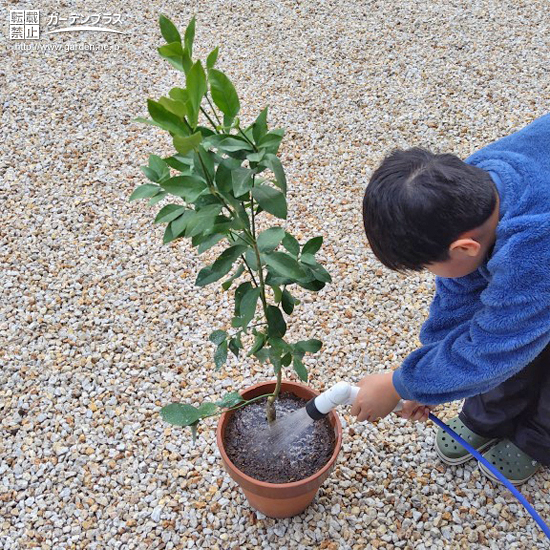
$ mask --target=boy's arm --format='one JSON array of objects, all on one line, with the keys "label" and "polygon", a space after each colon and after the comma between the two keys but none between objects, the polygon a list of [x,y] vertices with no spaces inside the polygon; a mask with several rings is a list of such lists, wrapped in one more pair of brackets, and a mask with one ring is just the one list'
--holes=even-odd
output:
[{"label": "boy's arm", "polygon": [[[524,224],[493,257],[488,266],[493,274],[491,282],[479,296],[480,306],[468,320],[467,309],[461,309],[465,319],[450,329],[445,318],[441,320],[434,319],[425,345],[408,356],[393,376],[393,385],[402,398],[415,400],[425,404],[436,404],[464,398],[486,392],[521,370],[538,355],[550,341],[550,222],[535,224]],[[440,339],[435,338],[443,335],[444,329],[448,332]]]}]

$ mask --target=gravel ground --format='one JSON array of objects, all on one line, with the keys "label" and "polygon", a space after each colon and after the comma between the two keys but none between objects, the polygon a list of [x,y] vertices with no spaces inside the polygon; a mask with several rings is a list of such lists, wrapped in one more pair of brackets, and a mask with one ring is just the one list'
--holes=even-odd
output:
[{"label": "gravel ground", "polygon": [[[203,57],[217,44],[222,48],[219,63],[237,85],[246,123],[268,104],[272,124],[288,129],[281,152],[290,185],[288,227],[302,240],[321,233],[326,239],[321,255],[335,281],[316,296],[306,294],[294,317],[293,337],[320,337],[326,345],[316,359],[308,359],[312,385],[319,390],[343,378],[356,381],[365,373],[396,366],[418,344],[417,335],[434,290],[431,275],[401,276],[380,267],[364,243],[359,204],[372,167],[393,147],[418,144],[464,157],[483,145],[520,127],[548,111],[549,3],[533,1],[400,1],[277,0],[159,2],[157,7],[131,0],[122,6],[44,0],[38,4],[17,3],[19,9],[41,9],[43,32],[51,14],[122,12],[124,36],[96,33],[52,34],[24,44],[109,44],[118,51],[20,51],[7,35],[8,7],[4,1],[0,70],[3,152],[0,168],[2,191],[0,350],[2,365],[0,384],[0,546],[4,549],[124,548],[303,549],[546,548],[541,531],[511,495],[482,478],[474,464],[445,468],[433,452],[434,425],[409,423],[392,416],[375,425],[356,423],[344,410],[344,445],[336,468],[311,507],[299,517],[277,521],[254,513],[221,467],[215,444],[215,420],[205,423],[193,448],[189,433],[160,422],[159,407],[172,401],[210,399],[266,378],[248,360],[216,374],[208,334],[225,326],[232,305],[219,289],[193,287],[200,263],[186,241],[161,246],[163,228],[152,223],[155,212],[142,201],[127,203],[131,191],[145,180],[138,170],[150,153],[169,154],[170,139],[157,129],[130,122],[135,116],[146,116],[146,98],[163,96],[180,78],[155,52],[161,42],[156,19],[161,11],[182,27],[197,13],[196,51]],[[550,471],[544,470],[521,488],[543,517],[550,521]],[[437,410],[444,419],[456,415],[459,402]]]}]

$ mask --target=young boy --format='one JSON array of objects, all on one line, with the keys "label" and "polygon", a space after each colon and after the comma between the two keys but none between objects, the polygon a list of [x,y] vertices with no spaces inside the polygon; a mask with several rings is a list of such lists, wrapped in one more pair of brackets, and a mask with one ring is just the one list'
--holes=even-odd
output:
[{"label": "young boy", "polygon": [[[467,398],[460,414],[449,425],[478,450],[486,450],[484,456],[517,486],[526,481],[543,465],[550,465],[550,115],[545,115],[518,132],[492,143],[463,161],[453,155],[436,155],[421,149],[397,150],[388,156],[372,176],[365,193],[363,205],[364,226],[370,246],[379,260],[390,269],[402,271],[427,269],[436,275],[436,292],[428,316],[420,331],[421,347],[409,355],[395,372],[368,375],[360,381],[361,389],[351,411],[361,422],[389,415],[401,397],[407,401],[402,415],[406,418],[425,419],[431,405]],[[435,451],[447,464],[460,464],[473,457],[451,437],[438,430]],[[490,478],[492,474],[480,464],[481,471]]]}]

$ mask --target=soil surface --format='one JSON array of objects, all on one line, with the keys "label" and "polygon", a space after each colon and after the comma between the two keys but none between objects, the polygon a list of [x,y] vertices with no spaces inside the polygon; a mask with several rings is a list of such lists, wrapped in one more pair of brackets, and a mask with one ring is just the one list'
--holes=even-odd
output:
[{"label": "soil surface", "polygon": [[[309,477],[322,468],[329,460],[334,450],[336,440],[334,430],[327,418],[308,423],[299,427],[300,435],[282,448],[274,452],[273,446],[266,444],[265,434],[269,427],[265,413],[265,398],[234,412],[227,425],[224,440],[226,453],[235,466],[246,474],[258,480],[273,483],[284,483],[296,481]],[[303,408],[307,401],[287,392],[281,394],[275,404],[278,421],[294,411]]]}]

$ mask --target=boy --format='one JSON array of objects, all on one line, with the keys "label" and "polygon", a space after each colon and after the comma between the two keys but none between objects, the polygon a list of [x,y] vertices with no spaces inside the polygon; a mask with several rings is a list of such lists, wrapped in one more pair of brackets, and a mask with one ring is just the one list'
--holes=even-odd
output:
[{"label": "boy", "polygon": [[[436,155],[421,149],[398,150],[389,155],[372,175],[363,200],[364,227],[373,253],[385,266],[398,271],[427,269],[436,275],[436,290],[429,315],[420,332],[421,347],[409,355],[395,372],[369,375],[360,381],[361,389],[351,411],[361,422],[389,415],[401,397],[406,400],[403,417],[425,420],[431,405],[467,398],[460,414],[449,425],[496,466],[517,486],[526,481],[543,465],[550,465],[550,115],[545,115],[518,132],[492,143],[463,161],[453,155]],[[447,464],[460,464],[473,457],[451,437],[439,430],[436,441],[436,452]],[[480,464],[481,471],[490,478],[492,474]]]}]

